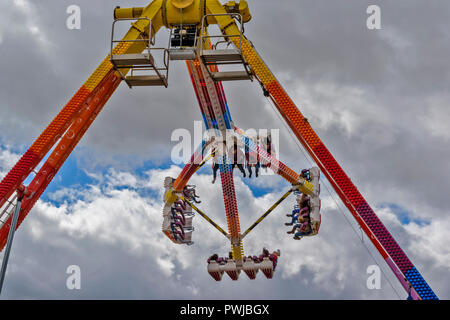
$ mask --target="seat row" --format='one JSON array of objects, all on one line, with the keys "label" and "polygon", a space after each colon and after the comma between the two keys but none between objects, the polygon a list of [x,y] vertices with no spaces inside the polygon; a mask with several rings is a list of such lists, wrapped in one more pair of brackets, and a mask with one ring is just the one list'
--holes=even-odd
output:
[{"label": "seat row", "polygon": [[[192,241],[192,234],[194,230],[193,221],[195,214],[192,210],[192,208],[182,197],[178,197],[178,199],[171,204],[170,203],[166,203],[163,210],[163,221],[162,230],[174,243],[191,245],[195,242]],[[195,190],[195,186],[188,185],[183,189],[182,196],[189,201],[198,202]],[[164,184],[166,191],[171,188],[175,179],[168,177],[165,180]]]},{"label": "seat row", "polygon": [[217,281],[221,281],[224,273],[225,273],[233,280],[237,281],[242,270],[252,281],[256,278],[258,272],[261,270],[265,277],[272,280],[280,254],[279,250],[270,254],[265,248],[262,253],[259,257],[255,256],[244,257],[241,261],[236,261],[231,258],[218,258],[214,259],[214,255],[208,259],[208,264],[207,269],[209,274]]}]

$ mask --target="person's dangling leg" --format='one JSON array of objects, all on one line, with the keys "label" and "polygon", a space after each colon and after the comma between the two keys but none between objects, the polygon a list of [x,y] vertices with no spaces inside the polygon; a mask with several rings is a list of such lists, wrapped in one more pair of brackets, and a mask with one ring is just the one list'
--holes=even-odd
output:
[{"label": "person's dangling leg", "polygon": [[215,164],[213,167],[213,179],[212,183],[214,184],[216,179],[218,168],[219,170],[219,164]]},{"label": "person's dangling leg", "polygon": [[242,164],[237,164],[237,166],[243,175],[244,179],[246,177],[246,173],[244,169]]},{"label": "person's dangling leg", "polygon": [[249,149],[248,142],[248,138],[244,138],[246,139],[245,148],[245,158],[247,169],[249,173],[249,178],[251,178],[252,174],[252,172],[250,160]]},{"label": "person's dangling leg", "polygon": [[295,224],[291,231],[286,232],[289,234],[293,234],[295,231],[299,226],[297,223],[296,226]]},{"label": "person's dangling leg", "polygon": [[290,217],[292,217],[291,220],[291,222],[289,223],[285,223],[286,226],[294,225],[294,223],[296,223],[298,219],[298,214],[294,214]]}]

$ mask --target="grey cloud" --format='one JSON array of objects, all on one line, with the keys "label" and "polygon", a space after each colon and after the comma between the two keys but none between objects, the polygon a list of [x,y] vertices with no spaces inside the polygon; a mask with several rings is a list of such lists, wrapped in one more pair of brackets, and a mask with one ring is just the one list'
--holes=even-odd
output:
[{"label": "grey cloud", "polygon": [[[432,221],[443,221],[448,214],[450,181],[449,159],[448,99],[449,67],[447,62],[450,49],[448,25],[450,13],[450,4],[445,1],[377,1],[382,10],[382,31],[370,31],[365,27],[366,11],[369,1],[304,1],[285,0],[276,3],[267,1],[250,2],[254,18],[246,27],[247,34],[265,60],[335,157],[373,207],[389,202],[401,205],[414,217]],[[44,128],[108,52],[112,12],[115,4],[123,7],[145,5],[147,1],[77,1],[82,9],[82,30],[70,31],[65,28],[65,10],[71,1],[47,1],[32,2],[33,16],[30,23],[37,24],[52,48],[46,50],[21,22],[21,12],[8,1],[2,5],[0,27],[3,76],[0,80],[0,117],[1,139],[9,144],[27,146]],[[161,165],[170,154],[170,133],[177,128],[192,128],[193,121],[201,118],[184,63],[172,63],[169,89],[128,89],[123,83],[118,89],[74,153],[82,166],[94,167],[110,165],[131,170],[149,160]],[[233,119],[242,128],[281,128],[281,159],[297,170],[308,165],[282,123],[267,103],[256,83],[225,83],[225,87]],[[433,263],[420,255],[412,257],[427,280],[444,295],[449,295],[439,279],[446,277],[445,269],[432,267]],[[401,228],[383,216],[383,220],[408,253],[414,242]],[[283,281],[276,284],[276,291],[282,298],[293,292],[296,282]],[[355,288],[344,287],[338,297],[356,297],[361,293]],[[306,297],[323,297],[325,292],[310,288]],[[262,287],[269,292],[269,283],[261,281],[261,287],[249,289],[256,296]],[[396,297],[390,292],[382,291],[365,297]],[[334,211],[330,211],[330,224],[342,226]],[[173,298],[175,285],[169,288],[160,285],[161,291]],[[17,286],[18,296],[28,296],[27,290],[13,279]],[[232,284],[226,284],[225,294],[235,293]],[[188,276],[198,279],[199,275],[183,270]],[[29,296],[37,296],[40,289],[35,289]],[[243,205],[243,211],[251,211],[250,207]],[[364,248],[356,254],[361,258]],[[212,285],[208,293],[219,286]],[[93,297],[102,293],[88,293]]]}]

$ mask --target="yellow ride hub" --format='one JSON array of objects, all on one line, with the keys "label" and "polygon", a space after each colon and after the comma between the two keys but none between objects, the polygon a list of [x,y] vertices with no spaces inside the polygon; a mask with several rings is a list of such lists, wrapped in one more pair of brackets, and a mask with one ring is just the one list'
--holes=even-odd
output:
[{"label": "yellow ride hub", "polygon": [[[117,7],[114,11],[114,19],[130,19],[142,17],[148,17],[148,9],[156,5],[160,6],[160,13],[152,18],[161,22],[165,26],[169,28],[174,25],[186,24],[197,25],[201,26],[203,15],[214,13],[238,13],[242,15],[244,24],[251,20],[251,15],[247,1],[243,0],[239,1],[229,1],[225,4],[221,4],[219,0],[155,0],[146,7],[123,8]],[[217,20],[212,17],[207,19],[208,24],[217,24]],[[216,7],[221,12],[216,12]],[[153,23],[157,21],[152,20]]]},{"label": "yellow ride hub", "polygon": [[195,0],[171,0],[172,5],[176,7],[176,8],[183,9],[193,4]]}]

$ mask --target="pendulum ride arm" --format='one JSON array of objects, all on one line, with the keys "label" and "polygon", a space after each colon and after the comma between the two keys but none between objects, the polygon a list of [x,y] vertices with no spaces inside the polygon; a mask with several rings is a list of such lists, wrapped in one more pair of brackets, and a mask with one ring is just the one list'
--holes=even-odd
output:
[{"label": "pendulum ride arm", "polygon": [[[315,161],[341,199],[392,270],[404,288],[408,293],[409,283],[413,286],[413,299],[437,299],[437,297],[412,263],[363,197],[320,139],[307,121],[256,51],[252,44],[244,37],[241,45],[236,37],[230,37],[237,47],[241,48],[243,56],[251,68],[254,74],[269,94],[279,112],[303,146]],[[234,20],[227,16],[217,16],[215,18],[224,35],[239,35],[240,31]],[[214,14],[222,14],[226,13],[218,0],[211,0],[207,2],[207,12]]]},{"label": "pendulum ride arm", "polygon": [[[108,55],[67,104],[41,134],[0,183],[0,209],[44,158],[54,145],[58,144],[45,162],[28,187],[30,196],[24,198],[17,226],[18,227],[39,198],[84,134],[120,83],[121,78],[113,68]],[[113,50],[113,54],[138,53],[145,49],[145,44],[141,42],[126,42],[130,40],[135,40],[149,33],[148,21],[140,20],[134,23],[123,39]],[[4,248],[11,224],[12,215],[0,227],[0,249]],[[142,13],[150,19],[156,15],[161,7],[162,0],[152,2]],[[151,30],[156,33],[161,26],[154,22]]]},{"label": "pendulum ride arm", "polygon": [[[242,261],[243,253],[243,246],[240,237],[240,225],[233,175],[233,168],[226,153],[222,158],[222,163],[219,164],[222,188],[228,227],[228,231],[230,235],[232,258],[237,261]],[[224,138],[226,135],[226,131],[232,129],[231,124],[227,121],[228,117],[224,113],[223,100],[220,99],[218,88],[203,63],[200,63],[199,68],[199,74],[202,74],[215,118],[219,129]]]},{"label": "pendulum ride arm", "polygon": [[[229,112],[224,91],[221,83],[213,82],[204,66],[199,60],[194,61],[187,61],[187,65],[203,118],[207,128],[212,128],[234,130],[240,135],[242,141],[243,134],[242,130],[234,127]],[[220,165],[222,183],[228,226],[231,236],[233,256],[238,261],[243,253],[238,214],[232,172],[232,166],[224,161],[224,165]],[[272,164],[271,168],[292,184],[298,183],[300,179],[298,174],[257,146],[252,142],[250,142],[250,149],[258,154]],[[188,182],[190,178],[198,169],[197,162],[193,160],[201,155],[194,153],[191,160],[185,167],[177,179],[174,184],[174,190],[180,192]],[[304,181],[305,187],[299,186],[310,195],[312,188],[308,183]]]}]

